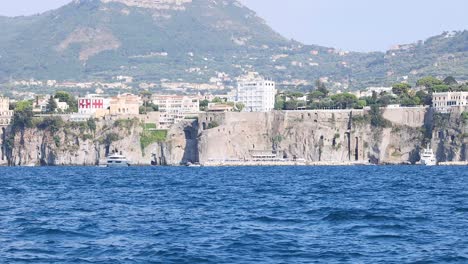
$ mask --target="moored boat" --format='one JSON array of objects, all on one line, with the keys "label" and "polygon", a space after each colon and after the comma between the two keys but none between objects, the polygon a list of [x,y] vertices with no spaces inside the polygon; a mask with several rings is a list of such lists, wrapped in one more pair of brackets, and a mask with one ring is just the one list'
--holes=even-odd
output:
[{"label": "moored boat", "polygon": [[432,149],[429,147],[425,148],[421,154],[421,164],[427,166],[433,166],[437,165],[437,161]]},{"label": "moored boat", "polygon": [[194,163],[188,162],[186,164],[187,167],[201,167],[200,163],[196,162],[198,163]]},{"label": "moored boat", "polygon": [[107,157],[107,167],[126,167],[130,166],[130,163],[125,156],[117,154],[113,154]]}]

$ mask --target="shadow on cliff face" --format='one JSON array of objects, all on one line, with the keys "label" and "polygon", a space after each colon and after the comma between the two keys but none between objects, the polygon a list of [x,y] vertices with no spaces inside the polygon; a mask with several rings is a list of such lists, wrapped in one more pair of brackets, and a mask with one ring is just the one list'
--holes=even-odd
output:
[{"label": "shadow on cliff face", "polygon": [[372,153],[368,153],[369,161],[369,163],[374,164],[379,164],[380,160],[380,159],[376,154],[376,153],[380,153],[379,147],[377,145],[373,145],[375,146],[372,146]]},{"label": "shadow on cliff face", "polygon": [[184,130],[186,145],[184,149],[184,151],[182,163],[189,163],[187,162],[195,163],[199,162],[198,145],[198,132],[199,126],[198,121],[194,121],[191,125],[186,127]]},{"label": "shadow on cliff face", "polygon": [[447,161],[447,157],[445,149],[444,141],[443,138],[440,138],[437,149],[436,156],[437,161],[442,162],[443,162]]},{"label": "shadow on cliff face", "polygon": [[6,156],[6,129],[2,127],[1,130],[0,147],[0,157],[1,161],[4,161]]},{"label": "shadow on cliff face", "polygon": [[424,116],[424,140],[423,144],[427,144],[427,143],[431,142],[434,129],[434,110],[431,108],[427,110]]},{"label": "shadow on cliff face", "polygon": [[47,152],[48,148],[47,144],[43,144],[41,145],[40,154],[40,165],[43,166],[52,166],[56,165],[56,156],[52,151],[48,151]]},{"label": "shadow on cliff face", "polygon": [[464,143],[463,142],[461,149],[460,157],[461,161],[466,161],[467,159],[467,145]]},{"label": "shadow on cliff face", "polygon": [[421,151],[421,147],[419,146],[416,147],[416,148],[409,153],[409,162],[414,165],[415,164],[421,160],[421,156],[420,155]]}]

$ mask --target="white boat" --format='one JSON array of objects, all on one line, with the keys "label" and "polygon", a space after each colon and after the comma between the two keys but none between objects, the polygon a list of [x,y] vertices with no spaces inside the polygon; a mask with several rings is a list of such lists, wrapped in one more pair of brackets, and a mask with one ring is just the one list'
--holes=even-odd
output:
[{"label": "white boat", "polygon": [[433,166],[437,165],[437,161],[432,149],[428,147],[429,148],[424,149],[422,153],[421,154],[421,164],[427,166]]},{"label": "white boat", "polygon": [[188,162],[186,164],[187,167],[200,167],[202,166],[198,163],[194,163]]},{"label": "white boat", "polygon": [[130,166],[130,162],[127,160],[125,156],[117,154],[113,154],[107,157],[107,167],[126,167]]}]

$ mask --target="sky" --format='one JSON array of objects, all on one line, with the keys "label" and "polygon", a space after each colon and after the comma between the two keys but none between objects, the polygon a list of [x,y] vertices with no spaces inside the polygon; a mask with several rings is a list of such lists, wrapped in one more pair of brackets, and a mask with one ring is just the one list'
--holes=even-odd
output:
[{"label": "sky", "polygon": [[[239,0],[257,12],[260,17],[264,18],[271,27],[286,37],[307,44],[314,44],[354,51],[384,51],[396,44],[412,43],[441,33],[445,31],[468,29],[468,19],[467,15],[468,5],[468,0],[310,0]],[[14,16],[35,14],[59,7],[72,0],[1,0],[0,15]]]}]

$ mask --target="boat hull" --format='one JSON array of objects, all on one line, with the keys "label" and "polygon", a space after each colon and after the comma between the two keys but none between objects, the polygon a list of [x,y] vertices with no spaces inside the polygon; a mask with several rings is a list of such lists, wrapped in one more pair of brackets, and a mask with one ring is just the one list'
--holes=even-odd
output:
[{"label": "boat hull", "polygon": [[421,163],[422,165],[427,166],[435,166],[437,165],[435,160],[422,160]]},{"label": "boat hull", "polygon": [[107,167],[128,167],[131,165],[127,162],[123,162],[119,163],[112,162],[114,163],[107,163]]}]

